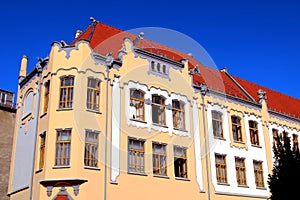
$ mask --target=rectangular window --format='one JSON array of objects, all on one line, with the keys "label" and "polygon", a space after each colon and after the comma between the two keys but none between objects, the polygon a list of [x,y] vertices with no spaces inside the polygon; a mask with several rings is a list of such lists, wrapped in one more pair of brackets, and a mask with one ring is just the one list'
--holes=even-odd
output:
[{"label": "rectangular window", "polygon": [[272,129],[273,139],[273,145],[276,144],[277,144],[278,140],[278,130],[276,129]]},{"label": "rectangular window", "polygon": [[99,133],[98,132],[94,132],[89,130],[86,130],[85,145],[85,151],[84,162],[85,166],[97,167],[98,161],[98,137]]},{"label": "rectangular window", "polygon": [[176,100],[172,100],[172,106],[173,122],[173,127],[179,129],[185,129],[185,118],[184,103],[180,101]]},{"label": "rectangular window", "polygon": [[293,135],[293,150],[295,151],[299,151],[298,137],[298,135],[294,134]]},{"label": "rectangular window", "polygon": [[69,76],[61,78],[60,95],[59,109],[60,108],[72,108],[73,100],[73,95],[74,81],[74,77],[72,76]]},{"label": "rectangular window", "polygon": [[87,93],[87,109],[89,109],[99,111],[100,95],[100,80],[99,80],[92,78],[88,78]]},{"label": "rectangular window", "polygon": [[39,165],[39,169],[42,169],[44,166],[44,162],[45,150],[45,146],[46,134],[44,133],[40,135],[40,154]]},{"label": "rectangular window", "polygon": [[49,97],[49,93],[50,81],[47,81],[44,86],[44,100],[43,113],[46,113],[48,109]]},{"label": "rectangular window", "polygon": [[144,148],[144,141],[139,140],[131,138],[129,138],[129,159],[129,172],[142,173],[144,173],[144,153],[145,155]]},{"label": "rectangular window", "polygon": [[167,175],[167,160],[166,151],[166,144],[162,144],[154,143],[152,144],[153,158],[153,174],[162,175]]},{"label": "rectangular window", "polygon": [[250,134],[251,144],[255,145],[259,145],[258,127],[258,126],[257,122],[253,121],[250,120],[249,123],[249,130]]},{"label": "rectangular window", "polygon": [[212,118],[213,132],[214,136],[219,138],[223,138],[223,134],[222,119],[222,114],[221,112],[213,111],[212,112]]},{"label": "rectangular window", "polygon": [[247,185],[246,180],[246,176],[245,159],[243,158],[237,158],[236,156],[235,160],[236,170],[236,176],[238,185]]},{"label": "rectangular window", "polygon": [[144,92],[140,91],[142,90],[133,89],[131,90],[130,91],[130,118],[132,119],[141,120],[139,121],[144,121]]},{"label": "rectangular window", "polygon": [[255,182],[257,187],[264,187],[263,173],[262,162],[260,161],[255,161],[254,159],[253,164],[254,168]]},{"label": "rectangular window", "polygon": [[239,117],[235,116],[231,116],[232,128],[232,132],[234,141],[242,142],[243,141],[242,136],[241,121],[241,119]]},{"label": "rectangular window", "polygon": [[164,125],[165,125],[165,99],[161,96],[156,95],[152,95],[152,119],[153,123]]},{"label": "rectangular window", "polygon": [[185,178],[189,177],[187,175],[187,149],[184,147],[174,146],[174,165],[175,177]]},{"label": "rectangular window", "polygon": [[226,161],[226,156],[224,155],[215,154],[216,173],[217,181],[219,183],[227,183],[227,178]]},{"label": "rectangular window", "polygon": [[71,130],[69,129],[67,130],[57,130],[57,134],[56,149],[56,154],[55,165],[58,166],[65,166],[70,165],[70,157],[71,139]]}]

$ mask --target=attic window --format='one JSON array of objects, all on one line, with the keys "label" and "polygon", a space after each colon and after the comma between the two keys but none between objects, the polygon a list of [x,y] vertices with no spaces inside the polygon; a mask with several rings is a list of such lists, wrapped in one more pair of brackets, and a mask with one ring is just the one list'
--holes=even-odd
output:
[{"label": "attic window", "polygon": [[151,61],[150,64],[150,71],[153,72],[158,75],[160,74],[163,75],[167,75],[167,67],[166,65],[159,62]]}]

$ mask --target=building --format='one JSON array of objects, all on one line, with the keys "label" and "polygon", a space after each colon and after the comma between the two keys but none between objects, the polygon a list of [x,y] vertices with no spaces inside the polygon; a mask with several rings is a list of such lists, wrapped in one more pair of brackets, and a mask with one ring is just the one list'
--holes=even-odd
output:
[{"label": "building", "polygon": [[22,58],[19,80],[16,121],[13,154],[9,184],[9,195],[12,200],[21,199],[50,199],[54,200],[69,199],[226,199],[230,200],[247,199],[267,199],[269,195],[267,177],[272,168],[272,148],[273,134],[283,132],[294,138],[293,146],[297,145],[300,128],[300,100],[288,96],[231,75],[226,69],[217,70],[206,67],[189,55],[143,38],[142,34],[136,36],[93,20],[90,26],[83,32],[78,32],[74,41],[70,45],[63,42],[53,42],[49,57],[39,60],[33,72],[27,73],[27,56]]},{"label": "building", "polygon": [[8,188],[8,183],[10,170],[10,166],[12,150],[15,121],[15,116],[16,110],[14,104],[14,94],[15,93],[0,89],[0,139],[1,137],[0,146],[1,150],[0,153],[0,164],[1,162],[0,171],[0,175],[1,179],[0,184],[0,200],[5,200],[10,199],[6,196]]}]

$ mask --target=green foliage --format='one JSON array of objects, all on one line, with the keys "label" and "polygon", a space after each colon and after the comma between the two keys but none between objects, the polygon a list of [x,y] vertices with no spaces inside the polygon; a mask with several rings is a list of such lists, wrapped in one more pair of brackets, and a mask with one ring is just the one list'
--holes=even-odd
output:
[{"label": "green foliage", "polygon": [[283,133],[283,137],[281,134],[278,138],[273,144],[274,160],[272,174],[269,174],[268,182],[271,194],[271,200],[280,200],[293,199],[299,195],[300,189],[299,185],[300,177],[300,157],[299,148],[294,148],[296,147],[291,148],[291,139]]}]

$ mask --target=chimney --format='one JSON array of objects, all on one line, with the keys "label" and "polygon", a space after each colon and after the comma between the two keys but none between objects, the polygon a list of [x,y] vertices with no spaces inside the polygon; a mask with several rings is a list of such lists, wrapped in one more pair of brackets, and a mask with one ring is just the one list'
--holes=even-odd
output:
[{"label": "chimney", "polygon": [[75,38],[78,38],[79,35],[83,33],[82,32],[81,30],[77,30],[75,34]]},{"label": "chimney", "polygon": [[21,61],[21,65],[19,73],[19,82],[20,82],[26,77],[27,73],[27,69],[28,57],[25,55],[24,54]]}]

